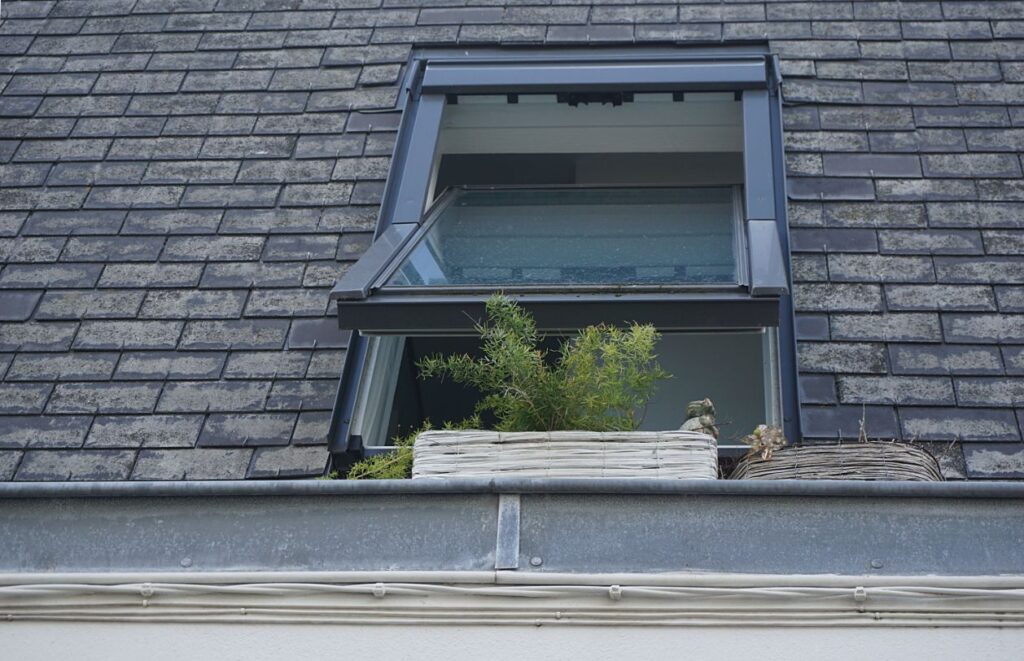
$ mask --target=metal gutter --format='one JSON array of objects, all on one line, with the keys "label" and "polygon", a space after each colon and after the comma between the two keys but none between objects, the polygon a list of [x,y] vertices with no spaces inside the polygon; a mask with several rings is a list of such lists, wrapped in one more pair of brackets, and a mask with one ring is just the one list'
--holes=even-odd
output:
[{"label": "metal gutter", "polygon": [[358,481],[326,480],[122,482],[0,482],[0,499],[145,497],[324,496],[412,495],[419,494],[567,494],[732,496],[752,498],[765,497],[928,498],[943,499],[1024,499],[1024,482],[903,482],[835,480],[800,480],[760,481],[581,478],[543,479],[499,478],[487,479],[459,479],[377,480]]}]

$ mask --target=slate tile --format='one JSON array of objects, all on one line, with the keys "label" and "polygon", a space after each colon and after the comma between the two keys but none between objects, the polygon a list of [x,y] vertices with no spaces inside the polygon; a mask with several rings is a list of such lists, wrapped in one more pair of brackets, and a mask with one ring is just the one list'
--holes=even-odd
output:
[{"label": "slate tile", "polygon": [[245,307],[245,316],[250,317],[322,317],[327,311],[329,291],[325,289],[274,289],[264,290],[258,289],[251,292]]},{"label": "slate tile", "polygon": [[65,97],[55,96],[44,98],[36,116],[55,117],[119,116],[124,113],[132,97],[125,95],[111,95],[107,96],[95,95],[76,97]]},{"label": "slate tile", "polygon": [[1024,287],[1008,287],[998,286],[994,287],[999,310],[1006,312],[1024,312]]},{"label": "slate tile", "polygon": [[965,377],[955,379],[957,401],[960,406],[967,407],[1019,407],[1024,406],[1024,378],[1013,376],[1004,378],[992,377]]},{"label": "slate tile", "polygon": [[[964,106],[962,107],[914,107],[914,124],[923,127],[1002,127],[1011,125],[1006,107]],[[967,130],[967,144],[972,150],[997,151],[1001,150],[994,143],[1002,144],[1002,140],[986,139],[988,131]]]},{"label": "slate tile", "polygon": [[201,151],[201,157],[208,158],[281,158],[290,156],[295,144],[295,138],[288,136],[240,136],[238,137],[213,137],[206,139]]},{"label": "slate tile", "polygon": [[331,259],[335,257],[338,244],[338,235],[285,235],[283,236],[271,236],[267,241],[262,258],[266,262],[289,261],[310,261],[318,259]]},{"label": "slate tile", "polygon": [[84,353],[56,354],[43,353],[39,354],[26,353],[15,356],[5,378],[9,381],[100,381],[109,380],[118,361],[119,354],[112,353],[82,352]]},{"label": "slate tile", "polygon": [[14,236],[18,234],[28,215],[26,212],[16,212],[0,211],[0,236]]},{"label": "slate tile", "polygon": [[1001,350],[1007,374],[1018,375],[1024,375],[1024,346],[1004,346]]},{"label": "slate tile", "polygon": [[94,262],[139,261],[148,261],[155,260],[163,246],[163,239],[158,237],[72,237],[68,242],[61,255],[61,261]]},{"label": "slate tile", "polygon": [[915,228],[924,227],[927,223],[925,208],[924,204],[902,203],[824,203],[821,212],[825,224],[832,227]]},{"label": "slate tile", "polygon": [[905,342],[942,342],[942,334],[937,314],[911,313],[890,313],[879,315],[837,314],[830,318],[832,339],[837,340]]},{"label": "slate tile", "polygon": [[85,55],[71,54],[64,58],[61,71],[68,72],[138,71],[145,70],[150,61],[150,54],[115,54]]},{"label": "slate tile", "polygon": [[30,264],[37,264],[41,262],[56,262],[67,239],[61,236],[24,236],[19,238],[12,238],[0,239],[0,262],[5,260],[9,264],[25,263]]},{"label": "slate tile", "polygon": [[158,117],[140,116],[138,117],[91,117],[78,119],[72,134],[75,137],[139,137],[159,135],[166,119]]},{"label": "slate tile", "polygon": [[[344,130],[348,113],[334,113],[263,115],[258,117],[252,132],[258,135],[285,134],[300,134],[299,141],[311,134],[321,134],[323,140],[332,139]],[[299,158],[300,149],[297,145],[295,158]]]},{"label": "slate tile", "polygon": [[165,385],[156,409],[160,413],[246,412],[263,410],[271,384],[266,382],[240,381],[180,381],[169,382]]},{"label": "slate tile", "polygon": [[278,448],[259,448],[255,450],[246,476],[250,478],[282,478],[313,477],[322,475],[326,472],[329,455],[323,447],[313,446],[298,447],[289,446]]},{"label": "slate tile", "polygon": [[166,31],[211,31],[244,30],[251,19],[251,15],[247,13],[223,13],[193,13],[172,15],[167,20]]},{"label": "slate tile", "polygon": [[984,257],[935,257],[935,266],[938,282],[961,283],[1019,284],[1024,283],[1024,271],[1020,258],[988,256]]},{"label": "slate tile", "polygon": [[877,285],[841,284],[825,283],[821,284],[795,284],[793,290],[794,308],[799,311],[829,311],[878,312],[882,311],[882,296],[881,287]]},{"label": "slate tile", "polygon": [[980,233],[973,231],[939,230],[883,230],[878,233],[879,247],[881,253],[918,254],[945,254],[960,255],[982,254],[984,250]]},{"label": "slate tile", "polygon": [[[366,64],[397,63],[405,63],[408,59],[412,47],[407,44],[396,44],[392,45],[372,45],[326,48],[322,63],[323,66],[360,66]],[[543,38],[543,28],[537,28],[533,31]],[[460,36],[465,36],[465,30],[474,26],[465,26]]]},{"label": "slate tile", "polygon": [[293,413],[282,414],[260,413],[258,414],[215,414],[208,417],[196,447],[243,447],[288,445],[298,417]]},{"label": "slate tile", "polygon": [[801,374],[798,379],[800,395],[800,401],[804,404],[813,404],[836,405],[838,402],[835,385],[835,378],[830,375],[819,375]]},{"label": "slate tile", "polygon": [[973,199],[978,195],[974,181],[959,179],[879,179],[875,185],[878,199],[884,201],[919,201]]},{"label": "slate tile", "polygon": [[288,329],[288,321],[276,319],[261,319],[256,320],[188,321],[179,348],[191,350],[282,349]]},{"label": "slate tile", "polygon": [[[544,41],[546,27],[542,25],[464,25],[459,30],[458,39],[459,43],[474,44],[489,44],[498,43],[502,44],[517,43],[540,43]],[[328,51],[327,58],[330,59],[335,48]]]},{"label": "slate tile", "polygon": [[196,264],[176,264],[149,263],[145,264],[108,264],[104,267],[103,272],[98,284],[99,288],[124,288],[141,287],[158,288],[181,287],[196,287],[199,283],[202,271],[202,265]]},{"label": "slate tile", "polygon": [[140,72],[118,73],[105,72],[100,74],[93,91],[99,94],[153,94],[178,92],[186,75],[180,72]]},{"label": "slate tile", "polygon": [[174,237],[167,239],[160,259],[166,262],[224,262],[259,259],[267,240],[263,237],[253,236],[220,236],[216,237]]},{"label": "slate tile", "polygon": [[296,142],[295,151],[295,158],[299,159],[318,158],[336,158],[361,155],[365,141],[365,136],[361,135],[344,134],[332,136],[300,136]]},{"label": "slate tile", "polygon": [[0,321],[24,321],[30,318],[43,292],[37,291],[0,291]]},{"label": "slate tile", "polygon": [[899,282],[914,283],[935,282],[935,277],[931,258],[925,257],[882,255],[841,254],[829,254],[828,258],[829,274],[832,280],[840,282]]},{"label": "slate tile", "polygon": [[[148,183],[163,183],[167,184],[182,183],[229,183],[233,181],[240,165],[238,161],[157,161],[149,164],[145,172],[144,181]],[[185,197],[189,197],[187,191]]]},{"label": "slate tile", "polygon": [[235,70],[231,71],[189,71],[186,76],[181,87],[182,91],[196,92],[219,91],[258,91],[267,89],[272,77],[276,73],[270,70],[256,70],[240,71]]},{"label": "slate tile", "polygon": [[875,200],[875,189],[870,179],[847,178],[809,178],[795,178],[787,180],[787,192],[790,199],[796,200]]},{"label": "slate tile", "polygon": [[839,398],[843,404],[868,404],[929,405],[954,405],[955,401],[951,379],[945,377],[881,376],[839,376],[838,381]]},{"label": "slate tile", "polygon": [[975,444],[964,446],[964,452],[968,479],[1019,479],[1024,478],[1024,452],[1019,443],[1007,443]]},{"label": "slate tile", "polygon": [[331,180],[331,174],[334,164],[334,160],[249,160],[242,165],[237,177],[237,182],[284,183],[290,181],[317,182],[325,182]]},{"label": "slate tile", "polygon": [[145,349],[164,350],[174,349],[182,330],[183,322],[157,321],[84,321],[75,339],[74,346],[76,350],[83,349],[110,350]]},{"label": "slate tile", "polygon": [[102,265],[35,264],[13,264],[5,267],[0,276],[0,289],[24,289],[62,287],[74,288],[91,287],[96,284]]},{"label": "slate tile", "polygon": [[215,234],[221,221],[223,211],[211,209],[190,209],[186,210],[133,210],[128,213],[124,225],[123,233],[130,234]]},{"label": "slate tile", "polygon": [[1002,374],[1003,367],[999,351],[994,347],[947,345],[936,346],[932,345],[890,345],[891,362],[893,374],[914,374],[921,375],[950,374],[967,375]]},{"label": "slate tile", "polygon": [[869,133],[870,151],[881,152],[957,152],[966,151],[966,143],[963,131],[959,129],[921,128],[914,131],[879,131]]},{"label": "slate tile", "polygon": [[229,184],[227,185],[190,185],[186,187],[180,202],[181,207],[271,207],[275,205],[278,198],[280,187],[275,185],[251,185]]},{"label": "slate tile", "polygon": [[[255,69],[308,68],[320,66],[325,52],[325,48],[293,48],[293,49],[245,51],[238,53],[233,66],[238,69]],[[196,55],[219,55],[219,53],[199,53]],[[210,67],[214,68],[228,68],[226,67]]]},{"label": "slate tile", "polygon": [[224,449],[202,448],[200,449],[145,449],[139,452],[138,458],[131,476],[132,480],[206,480],[241,479],[246,476],[246,471],[252,455],[253,449]]},{"label": "slate tile", "polygon": [[946,339],[951,342],[957,342],[991,344],[1015,344],[1024,343],[1024,315],[996,314],[951,314],[943,314],[943,328]]},{"label": "slate tile", "polygon": [[1021,177],[1021,169],[1019,159],[1013,154],[992,153],[994,154],[929,154],[921,156],[925,175],[931,177],[965,177],[969,178],[990,177]]},{"label": "slate tile", "polygon": [[292,445],[323,445],[327,443],[331,420],[331,413],[326,411],[320,412],[303,412],[299,414],[298,420],[292,436]]},{"label": "slate tile", "polygon": [[887,306],[892,311],[911,310],[972,310],[987,311],[997,309],[992,287],[972,285],[886,285],[885,289]]},{"label": "slate tile", "polygon": [[[351,198],[352,202],[358,204],[368,202],[375,197],[366,197],[367,191],[361,196],[359,187],[363,184],[352,185],[344,182],[331,182],[333,183],[309,184],[287,184],[284,188],[280,200],[281,206],[295,206],[299,207],[308,206],[316,207],[329,206],[338,206],[347,204]],[[375,188],[376,198],[379,203],[379,191]]]},{"label": "slate tile", "polygon": [[222,95],[216,107],[218,113],[253,113],[257,114],[272,113],[300,113],[305,110],[310,96],[308,92],[262,92],[258,93],[231,93]]},{"label": "slate tile", "polygon": [[[802,229],[791,229],[790,236],[791,250],[795,252],[856,252],[873,253],[878,251],[878,243],[876,231],[866,229]],[[364,250],[369,245],[363,245]]]},{"label": "slate tile", "polygon": [[0,323],[0,351],[68,351],[74,338],[78,323],[41,322],[27,321],[25,322],[14,322]]},{"label": "slate tile", "polygon": [[220,231],[225,234],[254,233],[315,232],[321,222],[321,212],[314,209],[276,209],[272,211],[256,210],[237,210],[229,209],[224,214],[224,223]]},{"label": "slate tile", "polygon": [[114,378],[118,380],[181,380],[214,379],[219,377],[225,362],[225,355],[211,352],[129,352],[121,355]]},{"label": "slate tile", "polygon": [[146,413],[152,411],[161,390],[161,384],[155,383],[125,384],[111,383],[64,383],[56,386],[46,408],[48,413]]},{"label": "slate tile", "polygon": [[[1024,129],[1010,128],[998,129],[970,128],[965,131],[968,147],[973,151],[1010,152],[1015,152],[1024,137]],[[1004,108],[998,109],[1005,112]],[[972,111],[978,109],[972,107]],[[1007,114],[1007,124],[1009,122]]]},{"label": "slate tile", "polygon": [[332,317],[321,319],[298,319],[292,322],[287,344],[288,349],[316,349],[347,348],[350,331],[343,331],[337,327],[337,321]]},{"label": "slate tile", "polygon": [[139,95],[132,97],[126,112],[130,115],[182,115],[211,114],[217,107],[221,97],[214,93],[178,93],[176,94],[161,94]]},{"label": "slate tile", "polygon": [[[97,73],[51,73],[29,74],[14,75],[3,90],[6,95],[81,95],[90,93],[97,82]],[[98,94],[103,92],[99,89],[94,89]]]},{"label": "slate tile", "polygon": [[809,342],[799,342],[798,347],[798,364],[801,371],[810,372],[861,374],[887,374],[887,359],[884,345],[875,343]]},{"label": "slate tile", "polygon": [[857,439],[862,421],[870,438],[890,439],[899,437],[899,428],[894,407],[884,406],[851,406],[829,407],[807,406],[801,409],[801,427],[805,438],[832,439]]},{"label": "slate tile", "polygon": [[36,320],[118,318],[132,318],[136,315],[146,292],[143,291],[113,291],[73,290],[69,291],[49,290],[43,296],[35,315]]},{"label": "slate tile", "polygon": [[[198,50],[275,49],[280,48],[284,45],[286,34],[282,32],[262,31],[254,31],[250,32],[205,32],[198,44]],[[187,49],[174,49],[177,50],[191,50],[195,47]]]},{"label": "slate tile", "polygon": [[246,301],[247,292],[238,290],[173,290],[171,291],[149,291],[139,313],[140,318],[175,319],[239,318]]},{"label": "slate tile", "polygon": [[1020,431],[1012,411],[996,409],[989,410],[981,409],[923,408],[908,408],[900,410],[900,419],[904,438],[930,440],[975,442],[994,441],[1020,441]]},{"label": "slate tile", "polygon": [[824,173],[831,176],[909,177],[922,176],[921,165],[917,156],[906,155],[846,154],[823,154]]},{"label": "slate tile", "polygon": [[185,33],[138,33],[119,35],[113,45],[112,52],[123,53],[170,52],[190,51],[195,50],[200,43],[201,35]]},{"label": "slate tile", "polygon": [[825,340],[829,339],[829,324],[827,315],[814,315],[803,313],[796,315],[795,324],[795,332],[797,340]]},{"label": "slate tile", "polygon": [[44,162],[94,160],[102,160],[111,144],[109,139],[74,139],[72,140],[39,140],[22,142],[15,156],[15,160],[21,162]]},{"label": "slate tile", "polygon": [[13,479],[16,470],[22,460],[23,452],[12,450],[0,450],[0,480],[9,481]]},{"label": "slate tile", "polygon": [[[234,115],[232,116],[187,116],[169,117],[163,129],[162,135],[169,136],[174,135],[195,136],[218,135],[246,135],[252,132],[256,122],[256,116]],[[231,163],[220,163],[221,167],[229,167]],[[187,167],[191,163],[177,164]]]},{"label": "slate tile", "polygon": [[81,448],[93,418],[87,416],[3,416],[0,420],[0,448],[8,449],[37,448]]},{"label": "slate tile", "polygon": [[79,185],[134,184],[140,182],[146,167],[145,163],[125,162],[121,163],[113,162],[103,162],[101,163],[59,163],[50,170],[47,184],[52,185]]},{"label": "slate tile", "polygon": [[202,142],[202,138],[182,137],[160,137],[156,138],[115,138],[107,157],[112,160],[141,160],[184,159],[193,160],[198,157]]},{"label": "slate tile", "polygon": [[301,285],[304,268],[302,263],[228,262],[230,263],[212,263],[206,267],[200,284],[201,288],[271,287],[295,287]]},{"label": "slate tile", "polygon": [[306,110],[314,112],[364,110],[394,110],[398,96],[397,87],[377,87],[334,92],[320,91],[310,94]]},{"label": "slate tile", "polygon": [[14,479],[18,481],[106,481],[127,479],[135,459],[135,452],[126,450],[76,450],[30,450],[25,453]]},{"label": "slate tile", "polygon": [[274,72],[268,88],[275,91],[305,91],[350,89],[354,87],[361,71],[357,68],[317,68],[313,69],[280,69]]},{"label": "slate tile", "polygon": [[299,351],[235,351],[230,354],[224,373],[224,378],[233,379],[263,379],[286,378],[302,378],[306,373],[310,360],[309,352]]},{"label": "slate tile", "polygon": [[85,443],[86,448],[168,448],[172,447],[191,448],[195,445],[204,417],[200,415],[164,415],[147,414],[141,415],[100,416],[96,417]]},{"label": "slate tile", "polygon": [[977,227],[1000,228],[1024,228],[1024,204],[995,202],[948,202],[944,203],[928,203],[927,208],[929,224],[934,227]]},{"label": "slate tile", "polygon": [[41,414],[54,386],[49,384],[39,383],[0,383],[0,415],[14,415]]},{"label": "slate tile", "polygon": [[149,60],[148,67],[153,70],[172,71],[178,70],[191,71],[216,70],[229,69],[235,64],[238,54],[230,51],[224,52],[196,52],[174,53],[157,53],[152,55]]}]

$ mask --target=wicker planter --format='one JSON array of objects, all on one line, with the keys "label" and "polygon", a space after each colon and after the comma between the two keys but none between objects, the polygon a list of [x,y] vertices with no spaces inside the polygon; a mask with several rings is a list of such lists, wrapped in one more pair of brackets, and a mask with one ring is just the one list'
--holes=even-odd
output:
[{"label": "wicker planter", "polygon": [[701,433],[681,431],[647,432],[594,432],[580,431],[538,432],[442,431],[421,432],[414,444],[413,478],[446,477],[495,477],[499,476],[564,478],[581,477],[700,479],[716,479],[718,474],[717,447],[714,437]]},{"label": "wicker planter", "polygon": [[937,461],[926,451],[904,443],[886,442],[859,442],[850,444],[795,447],[780,449],[767,461],[757,456],[745,458],[738,463],[730,478],[748,480],[813,479],[929,481],[943,481]]}]

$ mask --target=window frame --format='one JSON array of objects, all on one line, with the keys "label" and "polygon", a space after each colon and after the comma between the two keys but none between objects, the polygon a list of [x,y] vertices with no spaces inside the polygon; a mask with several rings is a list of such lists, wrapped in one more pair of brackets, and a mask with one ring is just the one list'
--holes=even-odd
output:
[{"label": "window frame", "polygon": [[[546,330],[571,330],[592,322],[608,306],[615,306],[616,315],[671,329],[777,327],[783,424],[790,439],[800,438],[792,306],[789,291],[789,266],[778,62],[763,46],[695,49],[509,50],[494,49],[417,51],[410,58],[398,105],[404,109],[373,244],[340,280],[330,296],[337,304],[341,328],[371,328],[375,334],[407,334],[410,312],[420,319],[428,313],[431,333],[466,333],[466,314],[482,316],[485,294],[444,290],[382,294],[376,287],[395,263],[395,255],[407,252],[431,217],[427,199],[432,189],[446,95],[462,93],[526,93],[556,91],[649,90],[681,92],[730,90],[740,93],[743,111],[743,222],[746,231],[737,234],[747,245],[735,255],[746,278],[746,292],[710,291],[706,288],[681,287],[668,291],[588,294],[583,302],[578,293],[516,292]],[[358,438],[349,438],[358,381],[367,361],[367,339],[356,331],[351,338],[331,427],[331,452],[362,454]],[[358,307],[361,323],[350,323],[345,313]],[[567,308],[580,313],[566,316]],[[688,320],[680,326],[681,313]]]}]

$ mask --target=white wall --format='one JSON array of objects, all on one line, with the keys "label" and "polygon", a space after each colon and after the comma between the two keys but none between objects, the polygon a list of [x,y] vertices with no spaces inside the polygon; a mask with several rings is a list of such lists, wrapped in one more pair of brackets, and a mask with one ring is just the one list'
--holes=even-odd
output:
[{"label": "white wall", "polygon": [[123,659],[154,661],[259,660],[387,660],[448,661],[471,660],[502,661],[569,660],[720,659],[797,660],[804,659],[857,660],[969,659],[973,661],[1020,658],[1024,643],[1024,629],[832,628],[752,628],[740,631],[732,628],[525,626],[450,626],[225,624],[0,622],[0,658],[10,661],[117,661]]}]

